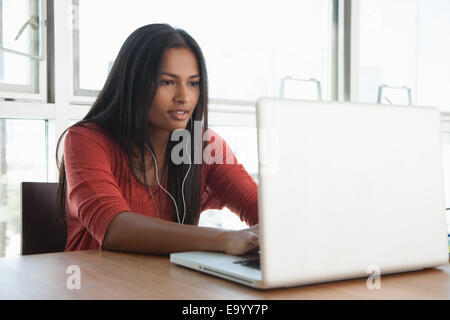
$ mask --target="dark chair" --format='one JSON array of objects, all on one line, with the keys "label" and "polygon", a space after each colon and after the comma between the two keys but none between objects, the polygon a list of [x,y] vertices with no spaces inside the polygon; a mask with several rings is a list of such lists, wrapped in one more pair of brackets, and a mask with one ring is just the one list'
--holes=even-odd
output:
[{"label": "dark chair", "polygon": [[64,251],[66,240],[66,227],[57,214],[56,198],[58,183],[22,182],[21,186],[22,214],[22,230],[21,253],[23,255],[57,252]]}]

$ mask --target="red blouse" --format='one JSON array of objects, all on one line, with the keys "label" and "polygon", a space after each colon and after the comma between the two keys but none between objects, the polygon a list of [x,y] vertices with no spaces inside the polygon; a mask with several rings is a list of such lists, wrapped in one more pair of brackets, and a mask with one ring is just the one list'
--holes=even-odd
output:
[{"label": "red blouse", "polygon": [[[120,172],[121,166],[121,158],[126,159],[123,152],[106,131],[96,124],[91,123],[81,127],[74,127],[68,130],[64,144],[64,157],[67,183],[66,208],[68,231],[66,250],[74,250],[97,249],[101,248],[108,227],[115,216],[125,211],[137,213],[152,217],[158,217],[152,199],[145,186],[136,179],[128,167],[128,163],[124,160],[122,173]],[[238,164],[234,154],[224,140],[214,130],[209,129],[210,136],[208,148],[223,147],[223,163],[205,164],[212,161],[204,161],[204,171],[202,184],[201,211],[226,207],[239,216],[241,220],[251,226],[258,223],[257,195],[257,185],[241,164]],[[164,212],[163,219],[178,222],[172,200],[156,185],[152,190],[155,196],[159,191],[166,201],[165,208],[170,208]],[[163,208],[157,207],[160,214]]]}]

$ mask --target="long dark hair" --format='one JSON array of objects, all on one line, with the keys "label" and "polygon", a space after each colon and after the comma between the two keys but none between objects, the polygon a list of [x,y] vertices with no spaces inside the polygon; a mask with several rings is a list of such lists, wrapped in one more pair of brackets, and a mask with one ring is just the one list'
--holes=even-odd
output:
[{"label": "long dark hair", "polygon": [[[157,92],[164,53],[171,48],[189,48],[194,54],[197,61],[200,78],[200,89],[199,98],[191,119],[186,128],[194,137],[194,121],[203,121],[202,125],[204,130],[208,129],[207,104],[208,100],[207,75],[203,53],[195,40],[185,31],[181,29],[176,29],[166,24],[151,24],[142,27],[133,32],[123,44],[103,88],[87,114],[83,119],[72,126],[82,126],[87,123],[96,123],[106,131],[117,143],[126,155],[131,172],[135,173],[131,159],[136,155],[134,151],[138,150],[140,172],[146,172],[145,164],[146,144],[153,148],[148,130],[148,116],[150,107]],[[198,224],[200,213],[201,186],[203,171],[202,164],[193,164],[186,179],[184,187],[186,210],[185,224]],[[166,150],[166,162],[168,169],[168,191],[174,196],[181,218],[184,208],[181,191],[182,182],[189,168],[189,164],[183,164],[175,165],[170,159],[172,148],[179,142],[169,141]],[[57,196],[58,211],[66,228],[67,224],[65,210],[65,202],[67,182],[64,161],[64,155],[58,162],[58,151],[61,139],[70,127],[61,135],[58,141],[56,155],[59,171],[59,184]],[[194,159],[194,143],[191,143],[191,159]]]}]

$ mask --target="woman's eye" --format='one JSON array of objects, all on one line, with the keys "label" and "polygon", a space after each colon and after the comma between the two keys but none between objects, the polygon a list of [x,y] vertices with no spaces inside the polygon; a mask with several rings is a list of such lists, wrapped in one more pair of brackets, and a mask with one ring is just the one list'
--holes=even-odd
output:
[{"label": "woman's eye", "polygon": [[171,80],[162,80],[161,79],[160,84],[166,86],[164,85],[169,85],[173,84],[173,81]]},{"label": "woman's eye", "polygon": [[[176,83],[172,80],[160,80],[160,85],[164,86],[173,85]],[[189,86],[197,87],[201,84],[200,83],[199,81],[192,81],[194,82],[189,82]]]}]

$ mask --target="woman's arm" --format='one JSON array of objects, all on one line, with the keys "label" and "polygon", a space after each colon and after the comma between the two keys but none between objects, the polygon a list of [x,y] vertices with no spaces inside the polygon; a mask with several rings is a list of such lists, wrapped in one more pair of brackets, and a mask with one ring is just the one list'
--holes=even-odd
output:
[{"label": "woman's arm", "polygon": [[65,141],[65,157],[68,191],[68,205],[82,224],[102,248],[112,250],[156,254],[166,254],[174,252],[197,250],[216,251],[221,251],[233,254],[241,254],[251,250],[257,246],[257,237],[251,234],[251,230],[257,234],[256,228],[239,231],[228,231],[220,229],[185,225],[149,217],[138,213],[132,213],[116,182],[111,163],[115,159],[112,146],[96,131],[86,128],[77,128],[68,132]]},{"label": "woman's arm", "polygon": [[130,212],[123,212],[116,216],[110,224],[106,233],[103,243],[103,249],[118,251],[167,255],[173,252],[192,251],[219,251],[237,255],[243,254],[259,246],[258,237],[257,226],[242,230],[236,231],[232,231],[214,228],[202,227],[187,225],[183,225],[173,222],[158,219]]}]

